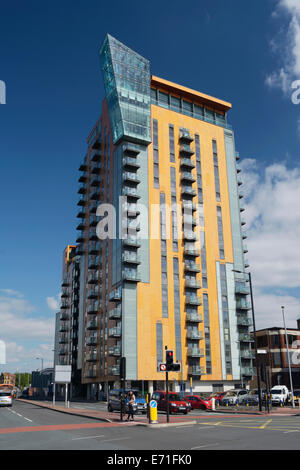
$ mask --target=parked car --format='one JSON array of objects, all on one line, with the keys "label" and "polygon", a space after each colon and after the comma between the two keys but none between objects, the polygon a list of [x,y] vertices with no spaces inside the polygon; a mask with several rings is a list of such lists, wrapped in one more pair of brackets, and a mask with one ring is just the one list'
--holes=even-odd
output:
[{"label": "parked car", "polygon": [[[121,404],[122,390],[118,389],[112,389],[114,390],[110,390],[108,400],[108,411],[110,412],[117,411],[121,412]],[[136,402],[133,406],[133,411],[135,415],[138,411],[138,407]],[[128,411],[128,402],[127,404],[125,400],[124,407],[124,412],[127,413]]]},{"label": "parked car", "polygon": [[294,393],[293,395],[294,399],[294,403],[295,405],[299,405],[300,403],[300,389],[297,389],[293,391]]},{"label": "parked car", "polygon": [[214,393],[207,398],[207,400],[212,400],[213,397],[214,399],[216,404],[220,404],[222,399],[223,399],[224,395],[228,392],[216,392]]},{"label": "parked car", "polygon": [[197,395],[188,395],[184,397],[184,400],[188,401],[191,405],[191,409],[195,409],[210,410],[212,409],[212,403],[210,400]]},{"label": "parked car", "polygon": [[239,402],[240,398],[248,393],[248,390],[244,389],[236,389],[232,390],[229,390],[223,397],[221,401],[221,405],[226,406],[227,404],[230,405],[234,405]]},{"label": "parked car", "polygon": [[[176,413],[182,413],[186,414],[191,410],[191,405],[187,402],[185,398],[181,397],[178,393],[174,392],[168,392],[169,406],[169,414]],[[157,401],[157,407],[158,411],[167,411],[167,393],[164,391],[155,391],[152,395],[152,399]]]},{"label": "parked car", "polygon": [[[244,405],[248,404],[250,406],[258,406],[259,404],[259,396],[258,389],[252,389],[254,390],[250,390],[247,394],[241,395],[238,401],[239,404]],[[265,390],[261,390],[261,400],[263,404],[265,401],[265,395],[266,391]]]},{"label": "parked car", "polygon": [[2,391],[4,390],[0,391],[0,406],[7,406],[11,407],[12,405],[12,398],[11,391]]},{"label": "parked car", "polygon": [[285,404],[289,403],[290,397],[290,393],[288,389],[285,385],[279,385],[272,387],[270,391],[271,395],[271,399],[272,405],[280,405],[280,403]]}]

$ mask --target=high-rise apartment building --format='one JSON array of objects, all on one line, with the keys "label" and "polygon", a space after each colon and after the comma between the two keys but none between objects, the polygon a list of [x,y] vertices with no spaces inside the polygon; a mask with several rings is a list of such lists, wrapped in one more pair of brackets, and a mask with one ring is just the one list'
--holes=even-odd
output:
[{"label": "high-rise apartment building", "polygon": [[[164,378],[158,367],[164,360],[165,346],[174,350],[175,360],[181,363],[181,373],[169,373],[174,389],[184,386],[198,392],[229,388],[253,376],[251,344],[251,308],[244,255],[247,251],[245,239],[240,172],[233,131],[226,118],[232,104],[169,81],[150,75],[150,62],[112,37],[107,35],[100,49],[100,59],[106,95],[102,105],[102,113],[88,138],[86,155],[80,167],[78,214],[80,221],[77,227],[79,233],[72,263],[78,266],[78,314],[73,320],[73,313],[69,311],[70,326],[76,319],[78,339],[69,348],[70,355],[63,355],[81,376],[81,383],[86,386],[88,397],[100,387],[113,386],[119,379],[120,356],[126,356],[126,375],[131,384],[152,391]],[[71,288],[68,296],[75,295]]]}]

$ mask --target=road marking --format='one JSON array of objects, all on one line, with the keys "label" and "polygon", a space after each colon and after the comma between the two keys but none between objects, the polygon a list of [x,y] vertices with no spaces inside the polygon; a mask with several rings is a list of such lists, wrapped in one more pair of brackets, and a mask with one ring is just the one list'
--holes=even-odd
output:
[{"label": "road marking", "polygon": [[30,422],[34,422],[33,421],[27,418],[20,414],[15,412],[15,411],[10,409],[11,412],[18,415],[20,417],[21,417],[26,420]]},{"label": "road marking", "polygon": [[214,427],[210,425],[208,425],[203,427],[199,427],[196,429],[208,429]]},{"label": "road marking", "polygon": [[199,446],[198,446],[191,448],[191,450],[198,449],[206,447],[215,446],[219,445],[219,443],[213,443],[215,444],[210,444]]},{"label": "road marking", "polygon": [[283,432],[286,433],[291,433],[296,432],[300,432],[300,430],[290,430],[288,431]]},{"label": "road marking", "polygon": [[105,440],[102,440],[101,443],[106,442],[116,441],[120,440],[124,440],[133,439],[130,437],[125,437],[123,438],[117,438]]},{"label": "road marking", "polygon": [[86,437],[74,438],[71,440],[80,440],[87,439],[91,439],[103,437],[106,435],[99,435],[97,436],[92,436]]},{"label": "road marking", "polygon": [[185,428],[189,428],[195,426],[193,425],[185,425],[183,426],[176,426],[176,428],[182,428],[180,429]]},{"label": "road marking", "polygon": [[258,428],[260,429],[265,429],[268,424],[272,422],[272,419],[270,419],[266,421],[263,425]]}]

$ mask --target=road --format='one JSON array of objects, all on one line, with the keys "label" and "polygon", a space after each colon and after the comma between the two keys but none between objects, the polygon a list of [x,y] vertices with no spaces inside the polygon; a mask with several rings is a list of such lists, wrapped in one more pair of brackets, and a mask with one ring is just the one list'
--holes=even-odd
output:
[{"label": "road", "polygon": [[193,412],[189,417],[197,420],[197,424],[193,425],[153,429],[129,423],[106,423],[56,412],[27,403],[15,402],[12,408],[0,408],[0,450],[143,450],[162,450],[166,449],[189,450],[294,450],[299,450],[300,416],[249,416],[216,414]]}]

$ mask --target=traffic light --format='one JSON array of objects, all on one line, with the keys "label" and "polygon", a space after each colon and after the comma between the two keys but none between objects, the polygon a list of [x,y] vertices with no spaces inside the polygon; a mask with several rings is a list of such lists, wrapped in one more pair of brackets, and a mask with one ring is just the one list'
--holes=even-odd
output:
[{"label": "traffic light", "polygon": [[172,370],[172,367],[174,359],[174,354],[173,350],[166,350],[166,370],[168,371]]},{"label": "traffic light", "polygon": [[172,368],[171,370],[175,372],[180,372],[181,368],[180,363],[174,363],[172,364]]}]

